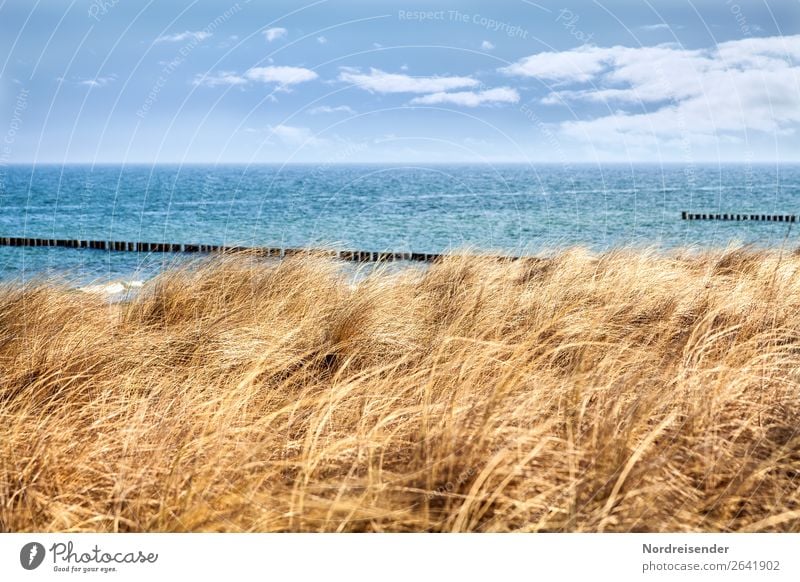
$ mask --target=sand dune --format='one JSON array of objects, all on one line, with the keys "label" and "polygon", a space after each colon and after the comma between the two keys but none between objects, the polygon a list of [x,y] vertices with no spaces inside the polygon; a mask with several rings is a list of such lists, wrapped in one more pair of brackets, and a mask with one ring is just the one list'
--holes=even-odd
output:
[{"label": "sand dune", "polygon": [[800,257],[785,253],[731,249],[700,254],[621,251],[598,255],[579,250],[564,252],[547,261],[501,261],[454,255],[424,271],[374,272],[350,285],[352,275],[335,262],[316,257],[298,257],[264,266],[240,256],[219,259],[198,269],[171,271],[146,284],[131,301],[113,304],[57,286],[5,287],[0,294],[0,530],[15,531],[800,531]]}]

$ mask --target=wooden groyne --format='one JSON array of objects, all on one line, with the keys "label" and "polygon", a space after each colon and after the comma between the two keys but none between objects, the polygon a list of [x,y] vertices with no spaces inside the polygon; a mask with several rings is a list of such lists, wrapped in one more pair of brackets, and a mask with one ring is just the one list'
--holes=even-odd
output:
[{"label": "wooden groyne", "polygon": [[375,262],[398,261],[433,262],[440,258],[441,254],[409,252],[383,252],[356,250],[343,250],[267,247],[230,246],[224,245],[171,243],[157,242],[68,239],[35,238],[27,237],[0,237],[0,246],[25,247],[58,247],[80,249],[88,249],[117,252],[160,253],[228,253],[245,252],[260,256],[280,258],[302,254],[317,254],[354,262]]},{"label": "wooden groyne", "polygon": [[681,215],[682,220],[711,220],[734,221],[747,221],[770,222],[795,223],[797,219],[797,215],[775,214],[734,213],[690,213],[682,210]]}]

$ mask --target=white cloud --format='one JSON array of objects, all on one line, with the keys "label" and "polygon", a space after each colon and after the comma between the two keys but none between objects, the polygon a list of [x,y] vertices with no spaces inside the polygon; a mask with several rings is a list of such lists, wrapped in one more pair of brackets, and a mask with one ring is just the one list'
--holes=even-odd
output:
[{"label": "white cloud", "polygon": [[543,52],[526,57],[511,65],[501,68],[500,72],[513,76],[534,77],[549,81],[572,81],[585,82],[590,80],[606,68],[609,52],[614,49],[604,49],[591,46],[585,46],[570,51],[558,52]]},{"label": "white cloud", "polygon": [[230,35],[227,39],[220,41],[217,45],[218,48],[228,48],[234,45],[239,39],[238,35]]},{"label": "white cloud", "polygon": [[508,87],[502,87],[476,92],[469,91],[446,93],[448,92],[439,92],[419,97],[412,99],[411,104],[424,104],[428,105],[437,104],[451,104],[469,107],[475,107],[486,104],[513,103],[518,102],[520,97],[517,91]]},{"label": "white cloud", "polygon": [[192,83],[197,86],[206,86],[210,87],[223,86],[230,86],[243,85],[247,83],[247,79],[234,72],[225,71],[221,71],[213,74],[197,75]]},{"label": "white cloud", "polygon": [[756,131],[784,135],[795,131],[800,124],[800,35],[795,36],[750,38],[725,42],[709,49],[691,50],[672,45],[633,48],[618,46],[609,48],[583,47],[569,51],[541,53],[531,56],[503,69],[504,73],[563,83],[571,87],[550,92],[542,101],[547,104],[575,101],[583,101],[606,104],[613,113],[593,118],[568,121],[561,125],[562,132],[572,137],[593,142],[621,142],[656,145],[677,139],[696,144],[716,140],[728,141],[743,137],[745,132]]},{"label": "white cloud", "polygon": [[94,88],[98,88],[103,87],[114,81],[116,79],[116,75],[112,74],[113,75],[102,77],[96,77],[92,79],[85,79],[77,82],[78,84]]},{"label": "white cloud", "polygon": [[212,34],[205,31],[184,31],[184,32],[165,35],[158,37],[155,41],[155,43],[171,42],[182,42],[188,40],[195,40],[199,42],[210,38]]},{"label": "white cloud", "polygon": [[271,126],[269,129],[270,133],[288,145],[298,146],[323,145],[327,140],[315,137],[313,133],[309,128],[303,127],[298,127],[281,124],[277,126]]},{"label": "white cloud", "polygon": [[245,85],[251,82],[273,83],[278,85],[282,88],[286,88],[292,85],[316,79],[318,75],[313,71],[302,67],[280,66],[268,66],[266,67],[255,67],[248,70],[243,74],[231,71],[221,71],[209,74],[197,75],[193,81],[194,85],[212,87]]},{"label": "white cloud", "polygon": [[441,77],[437,76],[431,77],[414,77],[402,74],[387,73],[378,69],[371,68],[368,74],[352,68],[343,68],[339,76],[339,80],[356,85],[365,90],[378,93],[436,93],[456,89],[474,87],[478,85],[478,81],[469,77]]},{"label": "white cloud", "polygon": [[651,31],[662,30],[669,30],[673,27],[665,23],[656,23],[658,24],[646,25],[642,25],[640,28],[643,30]]},{"label": "white cloud", "polygon": [[481,49],[486,51],[490,51],[494,49],[495,45],[489,41],[488,40],[484,40],[481,44]]},{"label": "white cloud", "polygon": [[329,41],[328,40],[325,36],[318,36],[317,39],[316,39],[319,44],[325,44]]},{"label": "white cloud", "polygon": [[267,83],[275,83],[284,87],[313,80],[318,77],[317,73],[307,68],[287,66],[268,66],[266,67],[255,67],[246,71],[244,75],[249,80]]},{"label": "white cloud", "polygon": [[332,107],[323,105],[309,110],[309,113],[313,115],[322,114],[338,113],[342,113],[355,114],[356,112],[350,107],[345,105]]},{"label": "white cloud", "polygon": [[272,42],[279,39],[286,37],[288,33],[287,29],[279,27],[273,27],[262,31],[262,33],[265,37],[268,42]]}]

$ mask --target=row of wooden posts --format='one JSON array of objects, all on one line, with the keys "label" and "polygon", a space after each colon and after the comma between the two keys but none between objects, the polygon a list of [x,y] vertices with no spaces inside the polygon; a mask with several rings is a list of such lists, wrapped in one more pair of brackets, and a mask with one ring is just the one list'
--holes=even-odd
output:
[{"label": "row of wooden posts", "polygon": [[[56,247],[90,249],[110,251],[150,253],[221,253],[248,252],[259,256],[281,258],[297,254],[311,253],[334,257],[342,260],[358,262],[398,261],[432,262],[438,260],[442,255],[434,253],[402,252],[384,252],[353,250],[314,250],[299,248],[230,246],[224,245],[126,241],[40,238],[22,237],[0,237],[0,246],[27,247]],[[796,215],[770,214],[716,213],[690,213],[682,210],[681,219],[686,220],[752,221],[794,223],[797,219]]]},{"label": "row of wooden posts", "polygon": [[766,214],[722,213],[691,213],[683,211],[680,216],[684,220],[713,220],[736,221],[752,221],[775,222],[785,222],[792,223],[796,222],[796,215]]},{"label": "row of wooden posts", "polygon": [[230,246],[224,245],[118,241],[32,238],[28,237],[0,237],[0,246],[29,247],[56,247],[90,249],[110,251],[152,253],[223,253],[246,252],[260,256],[280,258],[307,253],[325,255],[348,261],[360,262],[399,261],[432,262],[440,258],[441,254],[409,252],[385,252],[350,250],[313,250],[297,248],[263,247]]}]

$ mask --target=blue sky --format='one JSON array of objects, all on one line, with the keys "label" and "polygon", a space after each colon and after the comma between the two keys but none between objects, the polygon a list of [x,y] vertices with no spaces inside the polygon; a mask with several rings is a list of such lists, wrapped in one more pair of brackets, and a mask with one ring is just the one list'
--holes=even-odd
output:
[{"label": "blue sky", "polygon": [[499,2],[323,0],[317,2],[69,0],[0,0],[0,163],[69,163],[310,162],[327,164],[373,162],[635,162],[800,161],[800,2],[796,0],[743,0],[543,1],[510,0]]}]

